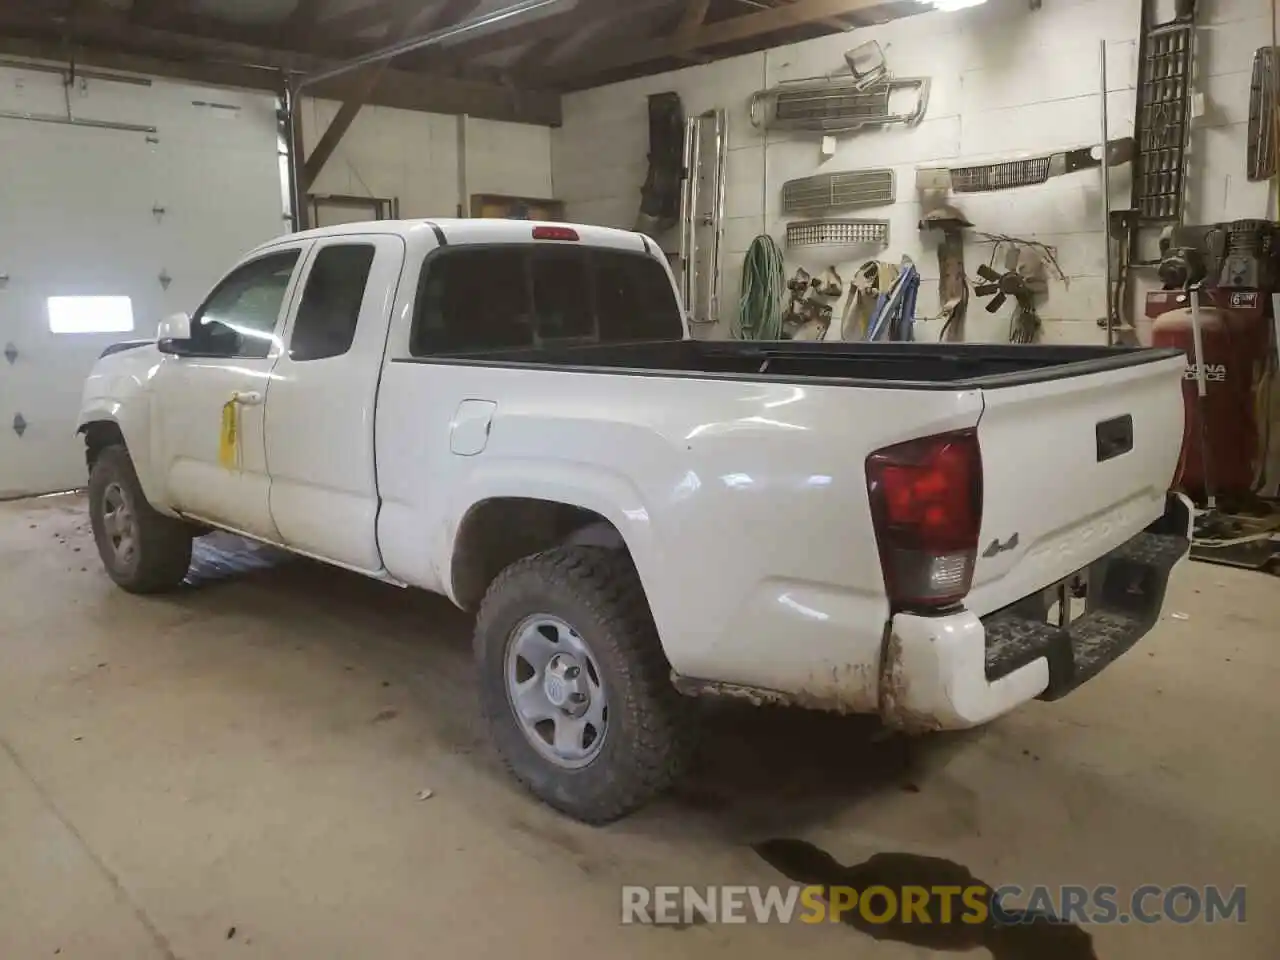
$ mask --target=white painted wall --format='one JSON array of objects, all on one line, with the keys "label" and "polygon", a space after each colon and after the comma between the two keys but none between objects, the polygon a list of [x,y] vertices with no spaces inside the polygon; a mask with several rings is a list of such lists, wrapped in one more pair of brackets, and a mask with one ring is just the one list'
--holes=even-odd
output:
[{"label": "white painted wall", "polygon": [[[917,165],[951,164],[1093,144],[1100,138],[1099,41],[1108,43],[1110,136],[1132,134],[1137,58],[1139,0],[1046,0],[1040,12],[1029,11],[1027,0],[990,0],[985,5],[954,13],[932,12],[872,27],[571,95],[564,102],[564,126],[551,134],[555,189],[574,220],[630,228],[634,220],[646,167],[648,94],[672,89],[681,95],[687,115],[722,106],[730,112],[724,313],[712,336],[724,336],[737,303],[743,253],[755,235],[766,231],[782,243],[785,219],[779,215],[780,185],[790,178],[853,168],[891,166],[897,171],[897,204],[850,214],[892,219],[891,245],[880,254],[861,247],[850,262],[836,264],[846,281],[865,259],[911,256],[923,274],[918,315],[938,311],[936,247],[916,229],[920,213],[913,182]],[[1201,0],[1197,64],[1209,109],[1194,131],[1188,223],[1268,215],[1268,185],[1245,180],[1245,127],[1253,51],[1272,35],[1272,0]],[[1046,342],[1101,342],[1096,320],[1104,311],[1101,176],[1090,170],[1017,191],[963,196],[958,203],[980,230],[1032,238],[1055,247],[1068,281],[1054,282],[1043,310]],[[837,156],[822,165],[816,141],[776,131],[765,137],[750,125],[746,105],[751,92],[783,80],[824,74],[842,66],[842,52],[864,39],[878,39],[894,74],[931,76],[932,94],[925,120],[915,129],[892,127],[842,138]],[[991,318],[976,301],[969,309],[967,335],[969,340],[1003,340],[1008,332],[1005,312]],[[1129,167],[1115,170],[1113,208],[1129,205]],[[991,248],[971,244],[965,254],[970,276]],[[791,255],[788,265],[820,269],[827,264]],[[675,250],[675,236],[662,238],[664,248]]]},{"label": "white painted wall", "polygon": [[[449,217],[457,215],[459,203],[468,211],[470,200],[460,196],[459,117],[378,107],[363,108],[311,189],[311,193],[399,198],[401,217]],[[465,182],[467,194],[490,193],[552,198],[550,130],[545,127],[465,118]],[[303,135],[309,153],[340,106],[334,101],[304,100]]]}]

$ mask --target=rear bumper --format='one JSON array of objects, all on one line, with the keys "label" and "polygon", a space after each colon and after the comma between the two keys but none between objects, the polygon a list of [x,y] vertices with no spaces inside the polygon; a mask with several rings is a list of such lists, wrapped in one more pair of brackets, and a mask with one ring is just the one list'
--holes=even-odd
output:
[{"label": "rear bumper", "polygon": [[1031,699],[1058,699],[1097,675],[1145,635],[1159,618],[1171,569],[1188,553],[1193,508],[1185,497],[1170,494],[1164,517],[1088,568],[1089,591],[1085,613],[1064,628],[1048,623],[1036,613],[1036,597],[981,618],[969,611],[935,618],[898,613],[892,620],[881,674],[879,710],[888,724],[912,730],[958,729],[982,724]]}]

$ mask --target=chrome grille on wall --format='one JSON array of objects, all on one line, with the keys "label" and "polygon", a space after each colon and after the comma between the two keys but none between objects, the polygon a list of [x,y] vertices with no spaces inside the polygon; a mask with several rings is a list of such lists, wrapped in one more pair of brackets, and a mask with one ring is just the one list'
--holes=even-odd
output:
[{"label": "chrome grille on wall", "polygon": [[887,84],[878,84],[867,90],[812,89],[778,93],[774,117],[778,122],[810,125],[822,127],[833,121],[849,122],[858,126],[888,115],[889,89]]},{"label": "chrome grille on wall", "polygon": [[890,222],[885,220],[849,219],[824,219],[792,222],[786,227],[786,239],[788,247],[817,246],[888,245]]},{"label": "chrome grille on wall", "polygon": [[1043,183],[1049,180],[1051,157],[1039,157],[1028,159],[951,169],[952,190],[959,193],[989,191]]},{"label": "chrome grille on wall", "polygon": [[[749,105],[753,125],[761,127],[835,133],[853,132],[863,127],[899,123],[913,125],[922,118],[927,107],[930,81],[926,78],[889,79],[863,87],[851,77],[840,77],[788,82],[754,94]],[[890,114],[890,96],[895,90],[914,89],[917,95],[916,106],[911,112]]]},{"label": "chrome grille on wall", "polygon": [[895,173],[890,168],[870,168],[799,178],[784,183],[782,190],[782,213],[797,214],[865,206],[893,204],[896,198]]}]

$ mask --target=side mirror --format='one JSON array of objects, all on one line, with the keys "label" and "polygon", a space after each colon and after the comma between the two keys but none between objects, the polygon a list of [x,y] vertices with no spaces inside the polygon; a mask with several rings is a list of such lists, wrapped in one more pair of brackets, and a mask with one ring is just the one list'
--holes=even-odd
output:
[{"label": "side mirror", "polygon": [[176,354],[183,352],[183,347],[188,344],[191,338],[191,318],[185,313],[177,313],[163,319],[159,324],[157,332],[157,348],[161,353]]}]

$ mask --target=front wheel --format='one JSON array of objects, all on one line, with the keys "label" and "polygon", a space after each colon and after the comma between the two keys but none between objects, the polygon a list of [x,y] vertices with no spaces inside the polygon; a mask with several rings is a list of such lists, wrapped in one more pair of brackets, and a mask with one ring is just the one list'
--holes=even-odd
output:
[{"label": "front wheel", "polygon": [[594,825],[610,822],[635,811],[667,787],[682,772],[690,740],[688,707],[669,681],[669,671],[637,573],[625,552],[589,547],[556,549],[521,560],[505,570],[488,590],[476,624],[475,645],[482,699],[496,746],[513,774],[544,802],[574,818]]},{"label": "front wheel", "polygon": [[89,511],[95,541],[108,576],[125,590],[136,593],[155,593],[175,588],[183,581],[189,569],[192,550],[192,531],[185,523],[156,512],[146,500],[128,452],[123,446],[115,445],[101,451],[91,469],[89,487]]}]

